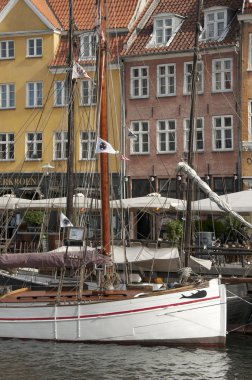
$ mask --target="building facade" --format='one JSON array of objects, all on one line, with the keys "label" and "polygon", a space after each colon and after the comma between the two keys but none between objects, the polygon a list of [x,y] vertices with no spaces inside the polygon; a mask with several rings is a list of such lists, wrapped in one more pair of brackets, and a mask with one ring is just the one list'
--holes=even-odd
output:
[{"label": "building facade", "polygon": [[252,4],[249,0],[244,0],[241,14],[239,16],[241,36],[240,49],[240,60],[241,64],[240,67],[241,89],[241,141],[240,147],[241,147],[241,172],[243,186],[245,189],[252,188]]},{"label": "building facade", "polygon": [[[66,178],[68,147],[68,106],[74,102],[75,148],[75,192],[81,192],[89,187],[89,196],[100,180],[94,181],[95,185],[90,185],[92,178],[98,178],[99,166],[99,158],[95,153],[97,134],[97,107],[99,100],[97,92],[97,70],[96,66],[97,44],[99,30],[97,17],[98,13],[94,1],[73,1],[74,26],[73,47],[74,60],[85,69],[85,75],[75,81],[73,94],[69,94],[67,78],[69,64],[68,60],[69,48],[68,40],[69,18],[69,1],[41,0],[10,0],[0,2],[0,116],[1,120],[0,141],[0,193],[12,192],[22,197],[61,196],[66,194],[67,187]],[[108,99],[109,141],[117,150],[121,150],[120,139],[122,117],[121,108],[121,83],[120,64],[118,56],[122,47],[122,42],[128,32],[128,24],[146,2],[134,0],[123,9],[121,0],[113,7],[108,7],[107,22],[108,26],[107,45],[109,65],[108,86],[111,95]],[[117,189],[119,187],[120,158],[111,156],[112,175]]]},{"label": "building facade", "polygon": [[[134,197],[154,192],[176,198],[184,196],[185,185],[182,177],[176,173],[176,166],[179,161],[187,159],[189,122],[191,106],[192,65],[195,42],[195,27],[198,1],[192,0],[183,3],[175,1],[151,1],[127,39],[123,56],[125,71],[126,126],[135,137],[126,140],[126,152],[130,159],[127,167],[126,176],[130,184],[129,191]],[[239,111],[239,26],[237,18],[243,1],[204,1],[200,11],[200,29],[197,74],[197,94],[195,108],[195,121],[194,166],[199,175],[219,194],[236,191],[239,187],[240,170],[239,145],[240,118]]]}]

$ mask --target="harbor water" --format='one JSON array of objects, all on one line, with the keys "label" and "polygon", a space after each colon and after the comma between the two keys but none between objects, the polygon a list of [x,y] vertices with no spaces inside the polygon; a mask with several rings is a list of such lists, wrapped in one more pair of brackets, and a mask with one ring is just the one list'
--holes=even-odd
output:
[{"label": "harbor water", "polygon": [[232,334],[227,337],[227,347],[222,349],[208,349],[158,346],[154,347],[111,345],[94,345],[29,341],[9,340],[0,340],[0,356],[1,360],[0,373],[0,380],[80,380],[143,380],[161,380],[165,379],[178,380],[205,380],[209,379],[232,380],[243,380],[252,378],[252,336]]}]

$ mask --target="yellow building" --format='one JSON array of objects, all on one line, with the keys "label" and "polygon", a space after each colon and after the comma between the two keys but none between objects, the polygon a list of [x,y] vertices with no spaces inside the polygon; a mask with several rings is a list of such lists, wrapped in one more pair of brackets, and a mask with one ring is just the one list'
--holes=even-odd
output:
[{"label": "yellow building", "polygon": [[[67,162],[67,144],[68,104],[67,67],[68,45],[67,33],[68,25],[68,0],[57,1],[33,0],[12,0],[0,2],[0,11],[0,173],[0,195],[12,191],[16,193],[25,190],[25,198],[30,190],[34,197],[34,191],[40,195],[46,175],[51,170],[51,190],[59,195],[64,195],[67,186],[61,174],[66,172]],[[75,60],[84,66],[89,78],[77,79],[74,89],[75,158],[76,186],[77,190],[83,187],[93,173],[98,172],[98,161],[95,149],[97,135],[96,128],[98,96],[96,86],[97,13],[92,9],[94,2],[90,0],[73,1],[74,7],[75,33],[74,38]],[[121,101],[122,97],[120,63],[116,54],[123,46],[122,42],[127,33],[127,26],[135,11],[138,0],[134,0],[122,12],[121,1],[116,2],[119,10],[118,20],[108,17],[110,31],[108,35],[108,46],[110,65],[108,76],[109,80],[108,112],[109,120],[109,141],[116,150],[121,150],[120,139],[122,123]],[[119,182],[120,160],[118,156],[110,158],[113,173]],[[49,188],[44,196],[52,195]]]},{"label": "yellow building", "polygon": [[240,38],[241,44],[240,49],[241,71],[241,174],[243,182],[243,189],[252,188],[252,5],[248,0],[244,0],[242,13],[238,17],[240,24]]}]

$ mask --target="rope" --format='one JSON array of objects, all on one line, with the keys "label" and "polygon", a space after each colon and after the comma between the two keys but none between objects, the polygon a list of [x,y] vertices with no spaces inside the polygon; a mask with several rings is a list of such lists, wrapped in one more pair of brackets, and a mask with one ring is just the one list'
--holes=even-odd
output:
[{"label": "rope", "polygon": [[[233,332],[237,330],[239,330],[246,327],[247,326],[251,325],[251,322],[248,322],[248,323],[241,325],[227,332],[229,333]],[[252,306],[252,303],[246,300],[234,293],[227,289],[227,292],[234,296],[235,296],[241,300],[242,301]]]}]

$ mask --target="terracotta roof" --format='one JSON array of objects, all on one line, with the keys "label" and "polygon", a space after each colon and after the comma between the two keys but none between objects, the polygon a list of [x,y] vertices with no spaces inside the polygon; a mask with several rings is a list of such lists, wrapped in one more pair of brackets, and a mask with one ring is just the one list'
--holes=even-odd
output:
[{"label": "terracotta roof", "polygon": [[[187,50],[193,48],[194,44],[197,1],[198,0],[188,0],[184,1],[170,0],[152,0],[145,9],[138,21],[138,25],[143,24],[143,28],[139,27],[139,32],[135,34],[137,27],[136,23],[127,38],[128,46],[123,53],[125,55],[141,55],[159,53],[163,53],[169,51]],[[179,30],[168,46],[150,47],[147,48],[147,45],[150,41],[153,30],[153,16],[163,13],[169,13],[179,15],[185,18]],[[201,46],[205,47],[220,46],[232,44],[236,43],[237,30],[238,30],[239,25],[236,17],[232,22],[225,38],[221,41],[213,40],[214,41],[201,42]],[[205,0],[203,4],[205,9],[215,6],[222,6],[230,8],[236,11],[242,9],[242,0]],[[151,13],[148,8],[156,3],[157,4]],[[201,20],[202,26],[204,21],[204,16],[202,11]]]},{"label": "terracotta roof", "polygon": [[244,0],[243,5],[243,12],[244,14],[251,13],[252,13],[252,2],[249,0]]},{"label": "terracotta roof", "polygon": [[[52,62],[50,63],[50,67],[63,67],[67,65],[68,45],[68,41],[67,37],[62,37],[56,54]],[[122,50],[125,37],[126,36],[120,35],[122,36],[112,36],[114,37],[108,39],[107,44],[108,46],[109,58],[111,62],[116,62],[118,58],[118,57]],[[83,61],[81,62],[78,58],[78,53],[76,48],[75,51],[75,60],[86,64],[86,65],[93,64],[93,61]]]},{"label": "terracotta roof", "polygon": [[5,6],[6,6],[9,1],[10,0],[0,0],[0,11],[2,11]]},{"label": "terracotta roof", "polygon": [[33,3],[39,11],[55,28],[60,29],[61,29],[61,26],[58,20],[52,10],[48,4],[47,0],[31,0],[31,3]]},{"label": "terracotta roof", "polygon": [[[135,11],[138,1],[139,0],[130,0],[125,2],[125,0],[107,0],[107,22],[109,28],[126,28],[128,25]],[[94,29],[97,15],[95,7],[95,0],[74,0],[74,13],[75,23],[78,30],[89,30]],[[69,9],[68,4],[69,0],[47,0],[48,5],[51,7],[57,17],[61,22],[64,28],[64,29],[68,29],[69,21]]]}]

